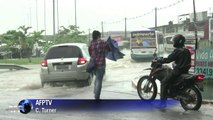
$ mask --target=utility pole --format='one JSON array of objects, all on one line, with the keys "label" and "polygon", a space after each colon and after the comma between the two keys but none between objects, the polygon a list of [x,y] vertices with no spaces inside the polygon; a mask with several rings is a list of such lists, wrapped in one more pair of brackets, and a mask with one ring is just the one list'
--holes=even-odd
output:
[{"label": "utility pole", "polygon": [[77,17],[76,4],[76,0],[74,0],[75,4],[74,2],[75,6],[75,25],[77,28]]},{"label": "utility pole", "polygon": [[58,0],[57,1],[57,34],[59,30],[59,11]]},{"label": "utility pole", "polygon": [[127,40],[127,18],[125,16],[125,40]]},{"label": "utility pole", "polygon": [[155,30],[157,30],[157,6],[155,9]]},{"label": "utility pole", "polygon": [[[196,17],[196,13],[195,4],[195,0],[193,0],[193,4],[194,18],[194,24],[195,38],[195,54],[194,63],[196,68],[196,55],[197,57],[196,53],[197,54],[196,52],[198,47],[198,41],[197,32],[196,19],[197,21]],[[195,69],[194,67],[194,72],[196,72]]]},{"label": "utility pole", "polygon": [[44,0],[44,28],[45,32],[44,30],[45,36],[45,41],[46,39],[46,0]]},{"label": "utility pole", "polygon": [[31,7],[30,5],[29,12],[29,26],[32,26],[32,12]]},{"label": "utility pole", "polygon": [[53,39],[55,43],[55,0],[53,0]]},{"label": "utility pole", "polygon": [[104,37],[104,30],[103,25],[103,21],[101,22],[102,30],[102,37]]},{"label": "utility pole", "polygon": [[38,30],[38,0],[36,0],[36,22],[37,32]]},{"label": "utility pole", "polygon": [[196,15],[195,2],[195,0],[193,0],[193,4],[194,18],[194,25],[195,37],[195,41],[196,39],[195,44],[195,50],[197,50],[198,46],[198,42],[197,31],[196,20],[197,22]]}]

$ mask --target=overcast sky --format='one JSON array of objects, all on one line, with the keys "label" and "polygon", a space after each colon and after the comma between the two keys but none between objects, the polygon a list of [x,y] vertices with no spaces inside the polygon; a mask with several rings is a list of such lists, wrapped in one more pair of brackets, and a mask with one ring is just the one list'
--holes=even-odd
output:
[{"label": "overcast sky", "polygon": [[[193,0],[76,0],[77,14],[77,26],[79,26],[81,31],[85,31],[87,34],[89,29],[93,30],[96,29],[101,31],[101,23],[103,20],[104,26],[103,25],[104,31],[124,30],[124,18],[127,17],[127,30],[138,30],[144,27],[155,27],[154,12],[155,7],[159,8],[158,13],[158,25],[163,25],[168,24],[169,21],[172,21],[177,24],[178,16],[179,15],[193,12]],[[5,33],[7,30],[16,29],[21,25],[32,26],[33,30],[45,30],[44,7],[44,3],[46,3],[46,34],[53,34],[53,0],[4,0],[0,0],[0,16],[1,14],[0,23],[0,34]],[[56,32],[59,26],[75,25],[75,17],[74,0],[58,0],[58,12],[59,18],[57,22],[57,0],[55,0],[56,8]],[[213,0],[195,0],[197,12],[206,11],[213,12]],[[38,8],[37,12],[38,16],[36,20],[36,1],[37,1]],[[169,5],[171,7],[164,8]]]}]

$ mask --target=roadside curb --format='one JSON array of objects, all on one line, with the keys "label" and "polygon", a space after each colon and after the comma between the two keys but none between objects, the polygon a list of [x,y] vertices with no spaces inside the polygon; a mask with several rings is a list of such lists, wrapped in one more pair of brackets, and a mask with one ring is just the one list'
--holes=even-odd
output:
[{"label": "roadside curb", "polygon": [[[213,104],[213,100],[209,100],[203,99],[202,104]],[[133,80],[131,81],[132,83],[132,87],[136,89],[137,89],[137,84],[138,80]]]},{"label": "roadside curb", "polygon": [[5,69],[14,70],[12,69],[21,70],[29,70],[29,68],[21,66],[22,65],[10,64],[0,64],[0,69]]}]

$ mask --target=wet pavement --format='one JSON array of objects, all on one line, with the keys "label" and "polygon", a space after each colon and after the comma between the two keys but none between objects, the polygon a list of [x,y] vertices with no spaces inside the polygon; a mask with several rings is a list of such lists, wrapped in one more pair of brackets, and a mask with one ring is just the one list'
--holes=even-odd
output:
[{"label": "wet pavement", "polygon": [[[212,104],[203,104],[199,111],[184,111],[180,104],[176,106],[167,108],[164,112],[157,110],[145,111],[147,110],[131,111],[133,110],[125,111],[94,112],[88,111],[84,112],[74,111],[69,111],[61,113],[55,113],[43,114],[33,113],[25,114],[17,113],[13,111],[7,111],[8,107],[17,105],[22,99],[74,99],[94,99],[93,93],[94,83],[91,84],[91,86],[80,87],[70,86],[52,87],[47,85],[42,89],[39,76],[40,65],[23,65],[31,70],[0,70],[0,77],[1,85],[0,83],[1,100],[0,119],[9,120],[24,120],[22,119],[31,120],[62,120],[66,119],[81,120],[98,120],[103,119],[112,120],[142,120],[140,119],[151,120],[157,119],[160,120],[175,120],[200,120],[198,119],[207,120],[212,120],[213,117],[212,114],[213,109]],[[133,62],[129,59],[123,59],[116,62],[108,61],[106,75],[104,79],[102,92],[101,95],[101,99],[114,99],[118,100],[127,99],[134,99],[138,100],[140,99],[137,93],[136,89],[132,88],[131,80],[143,74],[142,70],[150,66],[150,62]]]},{"label": "wet pavement", "polygon": [[209,79],[207,80],[203,80],[205,81],[204,84],[204,92],[202,92],[203,98],[207,100],[211,100],[213,103],[213,92],[212,94],[213,90],[213,79]]}]

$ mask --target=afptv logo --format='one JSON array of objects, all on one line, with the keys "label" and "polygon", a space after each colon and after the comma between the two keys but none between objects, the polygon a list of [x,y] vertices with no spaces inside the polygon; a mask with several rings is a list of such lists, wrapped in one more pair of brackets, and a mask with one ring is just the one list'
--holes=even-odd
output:
[{"label": "afptv logo", "polygon": [[51,106],[52,104],[52,100],[36,100],[36,101],[35,105],[42,106]]},{"label": "afptv logo", "polygon": [[24,99],[26,100],[21,100],[18,105],[19,111],[24,114],[26,114],[30,112],[33,108],[32,102],[30,100]]},{"label": "afptv logo", "polygon": [[56,113],[57,110],[56,109],[55,107],[54,109],[53,100],[43,99],[39,99],[37,100],[36,100],[34,105],[35,109],[34,108],[36,114],[37,113]]}]

